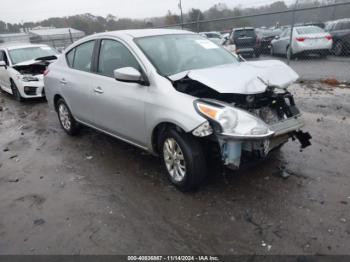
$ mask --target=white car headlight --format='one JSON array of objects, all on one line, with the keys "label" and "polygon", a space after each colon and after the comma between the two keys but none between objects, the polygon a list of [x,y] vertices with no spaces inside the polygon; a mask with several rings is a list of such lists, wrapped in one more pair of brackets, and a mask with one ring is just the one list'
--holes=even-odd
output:
[{"label": "white car headlight", "polygon": [[203,116],[210,120],[213,120],[219,124],[221,128],[224,135],[228,135],[233,136],[238,138],[240,137],[244,138],[265,136],[270,136],[274,134],[269,128],[263,121],[251,114],[243,110],[231,107],[223,106],[218,105],[218,106],[205,103],[206,102],[197,101],[195,104],[197,111]]}]

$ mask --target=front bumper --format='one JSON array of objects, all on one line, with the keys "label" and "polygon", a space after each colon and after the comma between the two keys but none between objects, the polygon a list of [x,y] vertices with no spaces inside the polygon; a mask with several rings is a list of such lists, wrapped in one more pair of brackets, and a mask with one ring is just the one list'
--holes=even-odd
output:
[{"label": "front bumper", "polygon": [[312,137],[308,134],[303,133],[299,130],[305,125],[303,118],[299,115],[278,122],[269,126],[270,132],[264,135],[252,136],[237,136],[235,135],[222,133],[217,135],[221,151],[222,159],[225,165],[233,169],[238,169],[240,165],[242,156],[243,153],[247,153],[256,157],[263,158],[267,156],[272,150],[287,142],[290,137],[295,137],[300,140],[302,147],[306,147]]},{"label": "front bumper", "polygon": [[40,81],[35,81],[25,82],[21,80],[18,80],[17,85],[16,83],[18,89],[20,93],[23,98],[38,98],[45,97],[44,83],[42,79],[38,80]]}]

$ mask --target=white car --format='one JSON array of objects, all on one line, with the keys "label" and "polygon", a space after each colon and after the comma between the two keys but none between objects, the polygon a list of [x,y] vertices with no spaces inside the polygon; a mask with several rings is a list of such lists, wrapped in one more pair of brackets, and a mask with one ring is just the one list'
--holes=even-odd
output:
[{"label": "white car", "polygon": [[332,47],[333,43],[332,36],[321,28],[316,26],[298,26],[293,28],[293,36],[291,42],[291,28],[287,28],[278,36],[271,42],[271,55],[285,55],[289,58],[292,58],[300,54],[317,54],[321,56],[326,56],[330,51]]},{"label": "white car", "polygon": [[0,89],[11,94],[13,94],[16,100],[20,101],[26,98],[36,98],[45,96],[43,77],[44,72],[51,61],[57,59],[57,51],[46,45],[20,44],[12,44],[8,45],[0,45]]}]

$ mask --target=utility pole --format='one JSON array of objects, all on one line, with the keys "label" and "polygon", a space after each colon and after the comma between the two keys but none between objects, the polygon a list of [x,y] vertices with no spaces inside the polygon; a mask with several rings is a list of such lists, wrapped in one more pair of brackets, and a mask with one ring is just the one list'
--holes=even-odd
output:
[{"label": "utility pole", "polygon": [[295,14],[299,1],[300,0],[296,0],[292,15],[292,19],[291,30],[290,36],[289,47],[287,51],[287,64],[289,64],[293,53],[292,48],[293,35],[295,20]]},{"label": "utility pole", "polygon": [[183,30],[183,22],[184,24],[183,17],[183,13],[182,4],[182,0],[179,0],[179,7],[181,14],[181,27]]}]

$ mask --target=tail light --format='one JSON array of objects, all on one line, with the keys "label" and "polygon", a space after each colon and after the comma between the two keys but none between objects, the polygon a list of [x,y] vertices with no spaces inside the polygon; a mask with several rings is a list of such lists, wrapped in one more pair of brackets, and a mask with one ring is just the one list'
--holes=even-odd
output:
[{"label": "tail light", "polygon": [[300,42],[304,42],[306,38],[304,37],[297,37],[296,40]]},{"label": "tail light", "polygon": [[49,69],[46,69],[43,74],[45,76],[47,76],[49,72]]},{"label": "tail light", "polygon": [[327,35],[326,38],[328,40],[332,40],[332,36],[331,35]]}]

